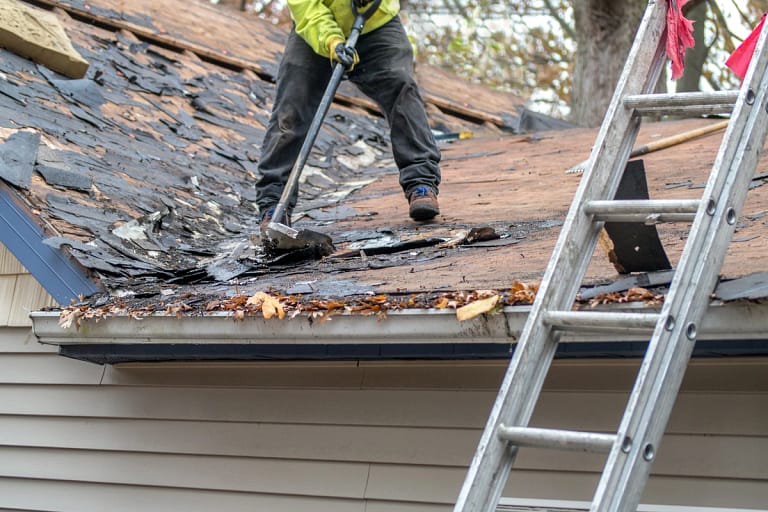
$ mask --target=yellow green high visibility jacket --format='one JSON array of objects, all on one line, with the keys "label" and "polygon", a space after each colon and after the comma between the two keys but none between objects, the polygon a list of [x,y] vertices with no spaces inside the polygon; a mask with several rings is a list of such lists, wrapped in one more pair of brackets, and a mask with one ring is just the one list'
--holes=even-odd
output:
[{"label": "yellow green high visibility jacket", "polygon": [[[295,26],[295,32],[310,45],[315,52],[329,58],[328,42],[336,38],[346,39],[350,32],[354,19],[350,0],[288,0],[288,4]],[[400,9],[399,0],[382,0],[378,9],[366,22],[362,31],[363,34],[370,32],[382,26],[396,16]]]}]

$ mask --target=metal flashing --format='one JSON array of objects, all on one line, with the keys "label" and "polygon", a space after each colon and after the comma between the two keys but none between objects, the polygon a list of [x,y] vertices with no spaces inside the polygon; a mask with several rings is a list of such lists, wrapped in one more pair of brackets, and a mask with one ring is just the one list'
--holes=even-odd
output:
[{"label": "metal flashing", "polygon": [[0,182],[0,241],[37,280],[50,295],[61,305],[69,304],[73,300],[79,300],[79,296],[89,296],[99,291],[97,287],[71,259],[61,252],[43,243],[45,236],[41,229],[32,221],[13,197],[6,184]]}]

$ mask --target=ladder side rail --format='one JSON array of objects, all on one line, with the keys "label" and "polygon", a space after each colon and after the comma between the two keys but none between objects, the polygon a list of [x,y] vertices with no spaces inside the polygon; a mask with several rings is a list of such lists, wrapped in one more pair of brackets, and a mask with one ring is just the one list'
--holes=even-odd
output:
[{"label": "ladder side rail", "polygon": [[703,196],[703,200],[661,312],[662,321],[657,326],[640,370],[618,433],[623,441],[616,444],[609,455],[605,471],[598,485],[591,510],[610,512],[636,510],[650,473],[650,468],[661,440],[694,346],[698,327],[709,303],[709,296],[715,285],[731,239],[768,132],[768,47],[768,28],[764,28],[734,111]]},{"label": "ladder side rail", "polygon": [[613,198],[622,174],[614,162],[627,160],[639,129],[639,120],[622,105],[622,98],[629,94],[647,93],[655,87],[666,59],[661,37],[666,25],[666,1],[650,2],[627,60],[634,64],[624,68],[588,164],[562,229],[535,301],[513,355],[457,500],[455,512],[490,512],[495,509],[518,450],[498,438],[497,428],[501,423],[510,426],[527,426],[556,349],[559,334],[543,323],[543,313],[549,309],[570,309],[597,242],[600,227],[580,211],[585,200]]}]

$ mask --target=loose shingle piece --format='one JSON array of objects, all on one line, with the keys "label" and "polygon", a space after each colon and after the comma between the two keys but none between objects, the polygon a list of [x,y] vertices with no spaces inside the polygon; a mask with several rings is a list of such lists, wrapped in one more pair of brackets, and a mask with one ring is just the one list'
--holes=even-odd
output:
[{"label": "loose shingle piece", "polygon": [[79,153],[68,151],[51,149],[44,145],[41,145],[37,153],[35,171],[42,175],[46,182],[52,186],[84,192],[89,192],[93,181],[90,174],[78,171],[79,167],[83,158]]},{"label": "loose shingle piece", "polygon": [[37,132],[21,131],[13,134],[0,146],[0,177],[10,184],[23,189],[29,189],[38,147],[40,143],[40,136]]}]

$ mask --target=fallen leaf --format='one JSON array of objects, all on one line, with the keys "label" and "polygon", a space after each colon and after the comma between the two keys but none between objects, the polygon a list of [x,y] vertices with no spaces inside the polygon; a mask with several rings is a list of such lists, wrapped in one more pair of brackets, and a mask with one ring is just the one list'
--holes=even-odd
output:
[{"label": "fallen leaf", "polygon": [[140,311],[129,311],[128,314],[131,319],[139,321],[142,321],[144,317],[143,314],[145,314],[144,312]]},{"label": "fallen leaf", "polygon": [[627,296],[628,300],[633,301],[651,300],[654,296],[650,291],[644,288],[630,288],[627,292]]},{"label": "fallen leaf", "polygon": [[494,240],[500,238],[499,234],[495,230],[495,229],[489,226],[483,226],[481,227],[475,227],[471,229],[467,235],[464,243],[469,244],[485,241]]},{"label": "fallen leaf", "polygon": [[453,248],[461,244],[466,240],[468,232],[467,230],[459,230],[451,234],[451,238],[445,241],[438,245],[438,248]]},{"label": "fallen leaf", "polygon": [[258,292],[248,299],[246,304],[260,307],[263,315],[265,319],[269,319],[277,315],[279,319],[283,319],[285,316],[285,312],[283,307],[280,303],[278,299],[264,292]]},{"label": "fallen leaf", "polygon": [[475,301],[456,310],[456,315],[458,320],[463,321],[471,319],[481,314],[489,312],[495,307],[501,297],[497,294],[487,298]]},{"label": "fallen leaf", "polygon": [[79,329],[80,325],[80,319],[83,314],[79,309],[71,309],[62,311],[59,318],[58,325],[64,329],[68,329],[74,324],[76,329]]},{"label": "fallen leaf", "polygon": [[450,300],[446,297],[442,297],[438,299],[437,299],[433,305],[434,308],[439,309],[445,309],[448,305]]}]

